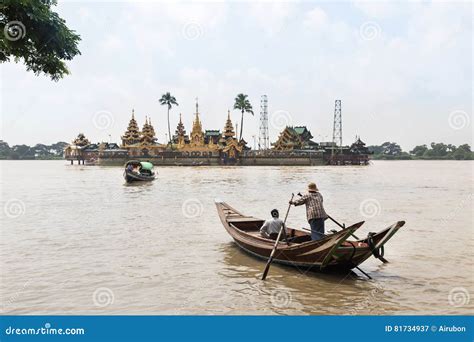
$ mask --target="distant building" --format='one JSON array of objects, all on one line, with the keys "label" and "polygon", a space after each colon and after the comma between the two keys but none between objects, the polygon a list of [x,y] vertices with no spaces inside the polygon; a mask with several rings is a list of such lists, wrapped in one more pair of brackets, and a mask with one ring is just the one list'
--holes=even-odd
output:
[{"label": "distant building", "polygon": [[272,144],[274,150],[282,151],[301,150],[315,150],[319,148],[319,145],[311,140],[313,137],[310,131],[304,126],[299,126],[293,127],[288,125],[280,134],[276,142]]},{"label": "distant building", "polygon": [[150,119],[146,117],[142,130],[140,132],[135,116],[134,110],[132,110],[132,116],[129,122],[127,129],[122,137],[122,144],[121,148],[128,151],[129,156],[134,157],[146,157],[155,155],[165,149],[167,145],[158,144],[155,134],[155,131]]},{"label": "distant building", "polygon": [[129,155],[127,149],[122,149],[115,143],[108,143],[104,142],[100,143],[90,143],[83,133],[80,133],[77,138],[73,140],[72,144],[68,145],[64,150],[64,159],[71,161],[71,165],[76,159],[80,165],[80,163],[84,164],[86,163],[94,163],[102,156],[121,158],[125,158]]}]

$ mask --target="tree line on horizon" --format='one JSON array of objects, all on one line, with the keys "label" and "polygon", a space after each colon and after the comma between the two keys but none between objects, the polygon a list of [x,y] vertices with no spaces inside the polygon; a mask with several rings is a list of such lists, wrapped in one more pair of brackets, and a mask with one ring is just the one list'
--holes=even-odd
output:
[{"label": "tree line on horizon", "polygon": [[[437,143],[431,143],[430,146],[424,145],[418,145],[408,152],[403,151],[401,147],[397,143],[391,142],[386,142],[380,145],[374,145],[368,146],[369,151],[373,153],[371,159],[396,160],[411,160],[415,159],[438,160],[474,160],[474,153],[471,149],[470,145],[464,144],[457,146],[451,144]],[[59,142],[51,145],[37,144],[33,146],[29,146],[24,144],[9,146],[9,144],[0,140],[0,160],[38,160],[59,159],[63,159],[63,151],[69,144],[65,142]]]},{"label": "tree line on horizon", "polygon": [[0,160],[4,159],[15,160],[36,160],[63,159],[63,151],[69,144],[65,142],[60,142],[53,144],[49,145],[41,144],[37,144],[33,146],[29,146],[24,144],[9,146],[9,144],[5,142],[0,140]]},{"label": "tree line on horizon", "polygon": [[469,144],[464,144],[457,146],[450,144],[432,142],[428,147],[426,144],[416,146],[408,152],[402,150],[402,148],[396,142],[385,142],[380,145],[374,145],[368,146],[369,151],[373,153],[372,159],[397,160],[425,159],[438,160],[474,160],[474,152],[472,152]]}]

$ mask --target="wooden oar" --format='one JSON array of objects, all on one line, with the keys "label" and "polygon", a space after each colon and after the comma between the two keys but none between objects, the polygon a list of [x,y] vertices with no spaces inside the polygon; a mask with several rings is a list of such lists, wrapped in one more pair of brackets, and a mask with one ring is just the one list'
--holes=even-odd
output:
[{"label": "wooden oar", "polygon": [[293,192],[292,194],[288,208],[286,214],[284,221],[284,223],[280,229],[272,251],[269,258],[262,276],[262,280],[265,280],[267,275],[270,268],[271,263],[273,259],[274,254],[277,248],[282,232],[286,225],[286,221],[291,207],[291,203],[293,199],[294,195]]}]

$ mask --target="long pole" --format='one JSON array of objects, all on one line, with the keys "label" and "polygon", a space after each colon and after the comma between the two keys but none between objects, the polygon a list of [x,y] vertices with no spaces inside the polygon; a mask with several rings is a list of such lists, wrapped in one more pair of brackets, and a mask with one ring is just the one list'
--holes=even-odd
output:
[{"label": "long pole", "polygon": [[276,250],[282,233],[284,228],[285,228],[287,218],[291,207],[291,203],[294,197],[294,196],[293,192],[292,194],[288,208],[285,217],[283,225],[281,227],[279,232],[272,251],[269,258],[262,276],[262,280],[265,280],[269,270]]},{"label": "long pole", "polygon": [[[333,221],[336,224],[343,229],[347,228],[343,225],[342,225],[336,221],[336,220],[331,217],[332,216],[327,215],[329,219]],[[359,239],[355,234],[351,234],[354,238]]]}]

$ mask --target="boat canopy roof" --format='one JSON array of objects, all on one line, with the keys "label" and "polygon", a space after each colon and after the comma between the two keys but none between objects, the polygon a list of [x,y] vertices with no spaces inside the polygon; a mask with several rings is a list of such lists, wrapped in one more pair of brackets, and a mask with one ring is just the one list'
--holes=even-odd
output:
[{"label": "boat canopy roof", "polygon": [[152,170],[153,168],[153,164],[150,162],[135,160],[129,160],[125,165],[126,168],[129,165],[136,166],[140,166],[142,169],[147,170]]},{"label": "boat canopy roof", "polygon": [[152,170],[153,168],[153,164],[149,162],[140,162],[141,168],[145,170]]}]

